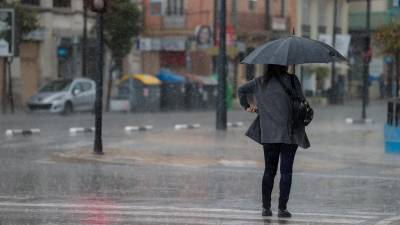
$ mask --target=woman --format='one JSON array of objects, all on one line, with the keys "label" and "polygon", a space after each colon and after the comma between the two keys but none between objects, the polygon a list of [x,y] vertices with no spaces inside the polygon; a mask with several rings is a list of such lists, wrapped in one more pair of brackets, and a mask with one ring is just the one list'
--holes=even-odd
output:
[{"label": "woman", "polygon": [[[238,93],[241,105],[249,112],[258,113],[259,117],[259,125],[261,132],[259,142],[263,145],[265,161],[265,169],[262,184],[262,201],[263,205],[262,216],[272,216],[271,205],[271,195],[278,166],[279,159],[280,157],[280,171],[281,175],[280,184],[280,193],[278,211],[278,217],[291,217],[291,213],[287,209],[287,204],[289,197],[291,187],[293,162],[298,146],[304,148],[308,148],[310,144],[304,127],[293,127],[291,121],[291,100],[282,85],[295,91],[300,95],[304,97],[302,93],[301,84],[295,75],[291,75],[287,73],[287,67],[279,65],[268,65],[267,71],[263,77],[259,77],[250,81],[239,88]],[[256,103],[249,103],[248,99],[249,95],[254,95]],[[292,85],[293,81],[294,87]]]}]

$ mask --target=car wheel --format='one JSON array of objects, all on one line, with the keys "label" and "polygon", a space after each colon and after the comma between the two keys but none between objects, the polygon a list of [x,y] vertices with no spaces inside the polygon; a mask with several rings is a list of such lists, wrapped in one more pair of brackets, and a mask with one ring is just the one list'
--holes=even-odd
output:
[{"label": "car wheel", "polygon": [[68,115],[72,113],[73,113],[73,106],[71,102],[66,102],[64,108],[63,113],[61,114],[66,115]]}]

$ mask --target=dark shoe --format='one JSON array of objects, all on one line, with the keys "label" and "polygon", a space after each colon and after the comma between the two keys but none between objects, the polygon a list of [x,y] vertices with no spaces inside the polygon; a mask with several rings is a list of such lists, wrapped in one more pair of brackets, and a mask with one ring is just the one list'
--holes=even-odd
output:
[{"label": "dark shoe", "polygon": [[262,211],[262,216],[267,217],[271,217],[272,216],[272,212],[271,209],[267,209],[263,208]]},{"label": "dark shoe", "polygon": [[283,210],[279,209],[278,212],[278,217],[285,218],[290,218],[291,216],[291,214],[287,209]]}]

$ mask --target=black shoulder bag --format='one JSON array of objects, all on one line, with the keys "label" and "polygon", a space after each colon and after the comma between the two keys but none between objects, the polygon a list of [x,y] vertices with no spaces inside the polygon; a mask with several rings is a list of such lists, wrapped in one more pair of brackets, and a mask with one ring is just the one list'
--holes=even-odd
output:
[{"label": "black shoulder bag", "polygon": [[294,80],[294,76],[296,75],[290,75],[291,77],[291,84],[292,88],[290,89],[286,86],[279,75],[276,75],[277,79],[283,88],[290,98],[291,99],[292,111],[292,123],[294,127],[298,127],[307,126],[312,121],[314,112],[313,111],[313,110],[306,99],[302,96],[296,92],[296,86]]}]

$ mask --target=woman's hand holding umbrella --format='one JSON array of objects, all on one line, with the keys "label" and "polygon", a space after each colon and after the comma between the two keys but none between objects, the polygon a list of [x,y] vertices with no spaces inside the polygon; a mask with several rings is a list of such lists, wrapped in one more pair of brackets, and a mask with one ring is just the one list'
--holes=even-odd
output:
[{"label": "woman's hand holding umbrella", "polygon": [[256,105],[252,104],[250,104],[250,105],[246,110],[247,112],[256,113],[257,112],[257,108]]}]

